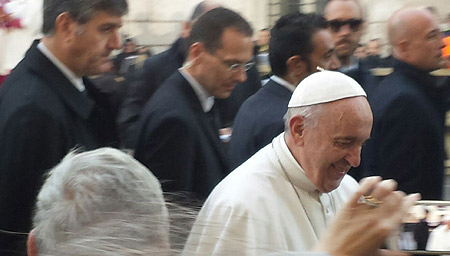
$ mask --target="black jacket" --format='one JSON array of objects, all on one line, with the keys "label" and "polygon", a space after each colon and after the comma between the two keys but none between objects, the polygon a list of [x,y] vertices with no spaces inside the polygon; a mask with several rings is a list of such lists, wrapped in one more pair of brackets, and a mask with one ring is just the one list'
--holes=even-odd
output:
[{"label": "black jacket", "polygon": [[371,175],[379,175],[386,179],[391,178],[398,182],[398,189],[408,193],[420,192],[423,199],[442,199],[445,152],[444,145],[444,124],[447,107],[444,100],[445,94],[442,89],[436,86],[436,78],[421,70],[400,61],[396,61],[393,73],[388,76],[380,83],[369,97],[369,101],[374,115],[374,123],[370,139],[363,148],[361,168],[363,177]]},{"label": "black jacket", "polygon": [[203,112],[200,102],[192,88],[180,73],[178,71],[166,81],[145,106],[137,125],[137,137],[135,141],[135,157],[146,166],[161,180],[164,191],[188,191],[204,200],[210,192],[229,172],[223,145],[219,138],[218,127],[214,127],[208,119],[208,114]]},{"label": "black jacket", "polygon": [[232,138],[230,143],[229,154],[230,165],[233,170],[249,158],[260,149],[270,143],[272,139],[284,131],[284,124],[283,117],[287,110],[288,103],[292,95],[290,90],[270,79],[265,86],[243,103],[238,113],[234,122]]},{"label": "black jacket", "polygon": [[[143,107],[165,80],[177,71],[182,65],[186,58],[186,48],[184,39],[179,38],[169,49],[146,60],[145,64],[143,69],[137,71],[130,80],[135,80],[130,82],[127,95],[119,113],[118,121],[121,137],[124,142],[123,145],[127,147],[132,145],[132,138],[135,131],[135,126]],[[231,126],[234,118],[241,104],[250,96],[260,89],[261,85],[256,67],[252,67],[247,74],[247,81],[243,83],[237,84],[231,95],[226,99],[217,99],[217,106],[223,127]]]},{"label": "black jacket", "polygon": [[[36,40],[22,60],[4,83],[0,90],[0,229],[9,231],[30,232],[32,211],[37,193],[44,180],[43,174],[58,163],[72,148],[79,147],[86,149],[93,149],[102,146],[113,146],[117,141],[113,118],[109,106],[109,101],[97,92],[89,80],[83,79],[85,84],[89,97],[79,92],[63,74],[37,48]],[[26,236],[15,236],[0,232],[0,251],[11,249],[26,251],[24,245],[17,247],[17,243],[23,242]]]}]

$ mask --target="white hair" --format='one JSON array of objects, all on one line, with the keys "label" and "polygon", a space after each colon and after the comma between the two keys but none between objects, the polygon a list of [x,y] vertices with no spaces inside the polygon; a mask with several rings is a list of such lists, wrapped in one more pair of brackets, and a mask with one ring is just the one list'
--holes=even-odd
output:
[{"label": "white hair", "polygon": [[35,215],[33,221],[39,255],[75,255],[79,256],[110,255],[168,255],[170,250],[169,239],[169,227],[168,212],[163,197],[160,183],[148,169],[130,156],[118,150],[110,148],[103,148],[82,153],[71,152],[55,167],[50,171],[48,177],[37,198]]},{"label": "white hair", "polygon": [[285,126],[285,130],[286,134],[290,129],[289,124],[290,119],[295,116],[302,116],[305,120],[304,124],[306,128],[307,127],[313,128],[317,126],[319,117],[322,112],[322,105],[324,104],[317,104],[313,105],[298,107],[293,107],[289,108],[284,116]]}]

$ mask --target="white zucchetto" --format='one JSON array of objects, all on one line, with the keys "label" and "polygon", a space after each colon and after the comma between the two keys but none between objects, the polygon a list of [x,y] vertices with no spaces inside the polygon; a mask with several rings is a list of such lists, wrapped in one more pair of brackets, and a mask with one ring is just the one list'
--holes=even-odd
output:
[{"label": "white zucchetto", "polygon": [[362,87],[352,78],[342,73],[335,71],[322,71],[311,74],[300,82],[294,91],[288,105],[289,108],[294,107],[299,107],[312,105],[330,102],[346,98],[362,96],[368,97]]}]

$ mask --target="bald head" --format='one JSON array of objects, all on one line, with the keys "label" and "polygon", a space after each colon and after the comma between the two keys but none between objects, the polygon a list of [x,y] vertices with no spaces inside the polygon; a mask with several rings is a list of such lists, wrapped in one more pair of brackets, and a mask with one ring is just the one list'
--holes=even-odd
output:
[{"label": "bald head", "polygon": [[388,32],[389,40],[393,48],[393,56],[398,59],[418,68],[429,71],[441,68],[444,63],[441,54],[441,50],[444,46],[441,33],[438,25],[431,12],[422,8],[405,8],[396,12],[388,21]]}]

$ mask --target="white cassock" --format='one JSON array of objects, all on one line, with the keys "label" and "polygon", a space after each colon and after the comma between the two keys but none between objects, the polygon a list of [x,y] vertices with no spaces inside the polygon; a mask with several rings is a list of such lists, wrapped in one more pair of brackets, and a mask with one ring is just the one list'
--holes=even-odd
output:
[{"label": "white cassock", "polygon": [[426,249],[432,251],[450,251],[450,231],[447,226],[446,224],[443,224],[434,229],[431,233],[427,243]]},{"label": "white cassock", "polygon": [[[330,224],[336,212],[356,191],[358,184],[354,179],[346,175],[337,189],[329,193],[320,193],[306,176],[304,172],[290,152],[284,140],[284,132],[273,140],[273,142],[262,149],[230,174],[215,187],[202,208],[190,234],[183,255],[263,255],[271,252],[308,251],[318,242],[318,238]],[[285,170],[292,182],[292,186],[286,175]]]}]

